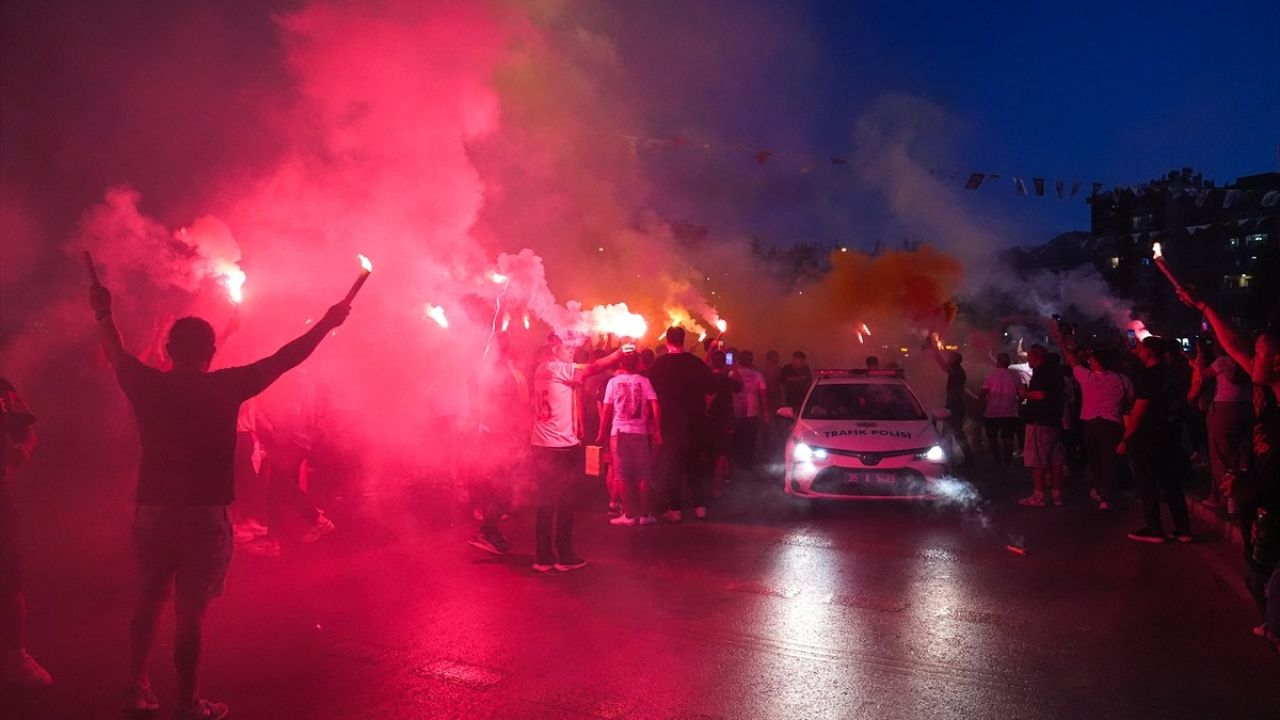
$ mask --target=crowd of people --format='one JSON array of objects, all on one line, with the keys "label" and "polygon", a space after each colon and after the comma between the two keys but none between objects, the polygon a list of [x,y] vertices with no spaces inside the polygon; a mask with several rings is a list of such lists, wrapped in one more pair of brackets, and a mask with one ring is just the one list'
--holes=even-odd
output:
[{"label": "crowd of people", "polygon": [[[1087,468],[1092,499],[1103,512],[1116,504],[1117,468],[1127,466],[1140,499],[1144,524],[1127,537],[1145,543],[1193,542],[1186,493],[1194,454],[1206,453],[1211,484],[1203,502],[1230,515],[1244,534],[1245,581],[1264,617],[1254,632],[1280,648],[1280,408],[1280,325],[1272,323],[1252,340],[1207,303],[1180,288],[1180,299],[1204,314],[1213,335],[1190,351],[1153,336],[1136,343],[1130,354],[1078,344],[1069,325],[1053,322],[1047,344],[999,355],[974,393],[960,353],[937,350],[936,337],[925,344],[946,377],[946,418],[962,466],[974,464],[975,447],[986,446],[997,470],[1011,467],[1018,456],[1031,472],[1032,491],[1018,503],[1028,507],[1061,506],[1069,467]],[[672,326],[655,350],[612,341],[594,348],[551,334],[531,365],[518,361],[506,334],[496,334],[470,387],[469,419],[478,452],[469,488],[480,528],[469,544],[490,553],[505,555],[513,548],[499,522],[513,511],[515,477],[528,477],[535,516],[533,571],[571,572],[587,565],[574,546],[575,513],[592,474],[608,489],[610,525],[638,527],[708,519],[711,505],[727,483],[755,476],[763,459],[777,454],[787,429],[773,415],[782,406],[798,411],[815,379],[804,352],[796,351],[786,365],[772,349],[758,368],[753,353],[713,339],[689,348],[684,328]],[[112,318],[110,293],[95,281],[89,294],[104,351],[137,420],[142,451],[132,538],[139,573],[126,709],[150,712],[160,705],[150,686],[148,667],[161,612],[172,598],[175,612],[174,660],[181,688],[177,718],[224,718],[227,707],[201,698],[197,684],[203,622],[208,603],[221,593],[234,544],[266,543],[287,514],[305,522],[304,541],[319,539],[335,527],[302,490],[315,427],[315,389],[304,372],[276,381],[306,359],[351,310],[340,302],[300,337],[255,364],[209,371],[218,339],[208,323],[195,317],[173,321],[164,346],[165,367],[148,365],[126,351]],[[34,416],[6,380],[1,387],[5,444],[2,504],[4,679],[37,686],[51,683],[49,673],[25,650],[25,610],[11,489],[13,477],[35,449]],[[1173,521],[1166,535],[1162,503]]]}]

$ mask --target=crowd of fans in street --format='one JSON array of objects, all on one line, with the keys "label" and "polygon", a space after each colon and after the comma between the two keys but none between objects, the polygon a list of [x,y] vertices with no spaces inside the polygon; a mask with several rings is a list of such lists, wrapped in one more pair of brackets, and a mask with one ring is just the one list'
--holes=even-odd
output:
[{"label": "crowd of fans in street", "polygon": [[[1254,632],[1280,648],[1280,408],[1280,324],[1273,322],[1252,339],[1205,302],[1180,289],[1181,300],[1203,313],[1213,333],[1191,350],[1148,336],[1123,355],[1117,348],[1081,346],[1068,325],[1055,321],[1050,328],[1051,343],[993,356],[994,366],[973,392],[959,352],[942,353],[935,338],[924,345],[946,377],[946,422],[959,468],[974,465],[975,447],[988,450],[999,475],[1019,456],[1031,473],[1032,491],[1018,503],[1029,508],[1064,505],[1063,484],[1070,470],[1088,470],[1092,499],[1103,512],[1117,504],[1117,468],[1127,466],[1140,500],[1145,524],[1127,536],[1145,543],[1193,542],[1186,495],[1194,464],[1208,464],[1210,483],[1202,502],[1237,522],[1244,539],[1245,580],[1264,617]],[[574,518],[587,475],[597,475],[608,491],[610,525],[630,528],[708,519],[711,505],[727,483],[755,476],[763,459],[778,456],[788,428],[773,413],[782,406],[799,410],[815,376],[799,350],[786,365],[772,349],[758,368],[753,354],[711,339],[689,350],[683,327],[668,327],[657,350],[613,343],[594,349],[551,335],[531,365],[516,361],[506,334],[497,334],[470,388],[468,425],[481,452],[472,466],[471,497],[480,528],[469,544],[487,552],[506,555],[513,545],[500,531],[500,520],[512,511],[514,477],[528,477],[536,516],[532,570],[569,572],[587,565],[574,547]],[[186,317],[173,323],[164,349],[170,366],[149,366],[125,351],[112,319],[110,293],[95,281],[90,294],[104,350],[137,419],[142,450],[133,532],[140,579],[126,708],[145,711],[159,707],[147,675],[160,612],[172,596],[177,616],[174,650],[181,690],[179,718],[221,718],[227,706],[202,699],[196,686],[203,617],[209,602],[220,594],[234,544],[265,555],[279,554],[275,532],[286,516],[303,519],[302,541],[315,541],[335,527],[305,494],[307,461],[316,427],[314,386],[302,371],[276,383],[285,371],[301,363],[351,309],[340,302],[305,334],[256,364],[209,372],[217,337],[206,321]],[[24,647],[25,610],[11,491],[14,476],[35,449],[34,416],[6,380],[0,388],[4,422],[3,567],[3,666],[5,681],[46,686],[52,679]],[[1173,524],[1166,535],[1162,500]]]}]

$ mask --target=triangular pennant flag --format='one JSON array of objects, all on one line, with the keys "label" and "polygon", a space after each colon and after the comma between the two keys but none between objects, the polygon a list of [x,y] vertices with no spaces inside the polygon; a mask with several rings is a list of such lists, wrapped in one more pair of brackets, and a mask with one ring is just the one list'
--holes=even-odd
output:
[{"label": "triangular pennant flag", "polygon": [[1071,185],[1069,198],[1074,199],[1078,193],[1083,182],[1079,180],[1073,180]]},{"label": "triangular pennant flag", "polygon": [[1034,188],[1035,186],[1035,192],[1037,196],[1043,196],[1045,191],[1045,180],[1042,178],[1033,178]]},{"label": "triangular pennant flag", "polygon": [[1248,219],[1241,219],[1239,220],[1238,221],[1238,226],[1242,226],[1246,225],[1249,221]]},{"label": "triangular pennant flag", "polygon": [[1012,180],[1017,196],[1027,196],[1027,191],[1022,178],[1014,176]]},{"label": "triangular pennant flag", "polygon": [[754,158],[758,165],[763,166],[773,154],[772,151],[764,150],[758,150],[754,156]]},{"label": "triangular pennant flag", "polygon": [[977,190],[982,183],[985,176],[984,173],[973,172],[970,176],[964,187],[967,190]]},{"label": "triangular pennant flag", "polygon": [[1091,197],[1097,196],[1103,184],[1102,182],[1095,182],[1091,182]]},{"label": "triangular pennant flag", "polygon": [[1058,179],[1055,183],[1055,188],[1058,199],[1064,199],[1064,181]]},{"label": "triangular pennant flag", "polygon": [[848,161],[845,159],[837,157],[831,157],[831,165],[847,165]]},{"label": "triangular pennant flag", "polygon": [[996,173],[992,173],[987,176],[987,180],[989,180],[993,181],[1000,178],[1001,176],[1002,175]]}]

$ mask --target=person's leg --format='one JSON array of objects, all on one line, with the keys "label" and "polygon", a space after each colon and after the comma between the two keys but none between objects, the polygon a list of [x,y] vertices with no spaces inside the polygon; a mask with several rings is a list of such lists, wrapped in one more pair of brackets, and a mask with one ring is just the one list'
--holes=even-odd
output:
[{"label": "person's leg", "polygon": [[1158,473],[1158,481],[1169,509],[1174,533],[1179,535],[1190,534],[1190,520],[1180,473],[1174,471]]},{"label": "person's leg", "polygon": [[1131,467],[1135,485],[1141,498],[1143,515],[1146,528],[1156,533],[1162,532],[1162,524],[1159,496],[1159,485],[1156,476],[1158,457],[1160,450],[1159,443],[1150,442],[1132,445],[1129,449]]},{"label": "person's leg", "polygon": [[130,655],[129,676],[132,689],[146,689],[150,687],[149,664],[162,611],[171,594],[177,563],[175,555],[178,551],[179,539],[174,536],[175,520],[168,509],[151,507],[139,507],[135,513],[133,528],[133,548],[136,567],[136,598],[130,625]]},{"label": "person's leg", "polygon": [[989,450],[998,467],[1003,464],[1002,457],[1002,450],[1000,440],[1000,424],[997,419],[991,418],[984,418],[983,423]]},{"label": "person's leg", "polygon": [[646,513],[640,495],[640,465],[642,458],[648,451],[647,436],[628,433],[621,433],[614,436],[616,473],[623,490],[622,495],[624,516],[635,519]]},{"label": "person's leg", "polygon": [[530,462],[533,470],[535,514],[535,565],[547,568],[554,564],[555,560],[551,539],[554,522],[554,508],[551,489],[551,477],[554,471],[551,455],[554,449],[535,446],[531,448]]},{"label": "person's leg", "polygon": [[1210,470],[1210,485],[1206,500],[1215,504],[1222,502],[1221,486],[1223,477],[1230,466],[1227,457],[1230,452],[1228,434],[1228,419],[1223,411],[1223,404],[1215,402],[1210,404],[1207,418],[1208,449]]},{"label": "person's leg", "polygon": [[201,654],[204,618],[209,604],[209,599],[184,598],[180,594],[175,600],[174,663],[178,679],[178,707],[190,707],[199,701],[199,663]]},{"label": "person's leg", "polygon": [[1115,480],[1115,450],[1123,435],[1124,429],[1121,424],[1108,421],[1097,421],[1094,441],[1096,445],[1092,452],[1091,462],[1094,466],[1095,478],[1095,486],[1102,500],[1109,503],[1113,500]]},{"label": "person's leg", "polygon": [[555,518],[555,542],[558,561],[565,566],[581,562],[573,548],[573,539],[575,504],[575,480],[580,476],[582,468],[581,457],[576,448],[570,448],[559,451],[557,457],[558,485],[553,503]]}]

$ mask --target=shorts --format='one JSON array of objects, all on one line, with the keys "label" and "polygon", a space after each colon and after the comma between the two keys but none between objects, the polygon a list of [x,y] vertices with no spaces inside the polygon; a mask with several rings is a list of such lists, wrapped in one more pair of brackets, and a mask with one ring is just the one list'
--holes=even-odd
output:
[{"label": "shorts", "polygon": [[226,506],[179,506],[175,507],[139,505],[134,517],[133,540],[140,592],[145,599],[160,600],[168,598],[172,587],[179,599],[191,602],[204,603],[222,594],[232,554],[233,541],[230,522]]},{"label": "shorts", "polygon": [[1065,464],[1065,450],[1059,440],[1062,432],[1059,426],[1027,425],[1024,447],[1024,463],[1026,467],[1046,467]]},{"label": "shorts", "polygon": [[615,447],[616,471],[619,479],[626,483],[649,483],[652,479],[652,455],[649,434],[617,433],[614,437]]}]

